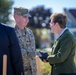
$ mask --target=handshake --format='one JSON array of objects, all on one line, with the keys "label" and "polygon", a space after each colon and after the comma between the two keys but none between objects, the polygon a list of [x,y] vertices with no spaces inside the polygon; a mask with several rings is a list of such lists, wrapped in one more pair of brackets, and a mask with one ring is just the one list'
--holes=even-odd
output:
[{"label": "handshake", "polygon": [[46,52],[42,52],[40,50],[38,55],[41,60],[44,61],[44,60],[47,61],[48,53]]}]

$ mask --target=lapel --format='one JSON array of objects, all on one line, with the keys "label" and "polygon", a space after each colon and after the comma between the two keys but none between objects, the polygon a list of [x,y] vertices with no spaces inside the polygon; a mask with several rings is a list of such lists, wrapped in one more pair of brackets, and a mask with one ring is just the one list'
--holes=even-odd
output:
[{"label": "lapel", "polygon": [[64,37],[65,36],[67,32],[69,32],[68,28],[67,30],[65,30],[63,34],[55,41],[53,45],[51,54],[53,54],[57,52],[59,48],[59,43],[60,39]]}]

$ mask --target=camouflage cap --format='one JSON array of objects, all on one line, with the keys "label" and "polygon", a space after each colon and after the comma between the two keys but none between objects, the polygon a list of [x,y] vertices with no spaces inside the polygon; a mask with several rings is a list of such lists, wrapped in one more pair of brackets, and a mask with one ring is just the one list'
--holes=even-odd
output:
[{"label": "camouflage cap", "polygon": [[27,8],[19,7],[14,7],[14,14],[16,14],[24,16],[31,17],[31,15],[29,13]]}]

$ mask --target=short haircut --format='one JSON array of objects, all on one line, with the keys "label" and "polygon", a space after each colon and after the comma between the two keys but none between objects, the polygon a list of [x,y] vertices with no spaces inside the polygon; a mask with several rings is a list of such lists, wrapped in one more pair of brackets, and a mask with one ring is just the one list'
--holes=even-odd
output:
[{"label": "short haircut", "polygon": [[51,15],[50,19],[53,20],[54,23],[58,22],[60,27],[63,28],[65,28],[68,21],[67,16],[65,13],[55,13]]}]

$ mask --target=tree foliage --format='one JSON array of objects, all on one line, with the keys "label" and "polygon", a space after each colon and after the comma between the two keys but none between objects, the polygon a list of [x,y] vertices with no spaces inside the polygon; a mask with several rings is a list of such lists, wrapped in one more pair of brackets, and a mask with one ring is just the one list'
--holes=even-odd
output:
[{"label": "tree foliage", "polygon": [[48,8],[45,9],[43,5],[41,6],[36,7],[29,11],[29,13],[30,13],[32,17],[30,19],[29,25],[33,27],[34,28],[49,28],[50,15],[52,14],[51,10],[52,9]]},{"label": "tree foliage", "polygon": [[11,11],[12,5],[13,5],[13,1],[11,0],[0,0],[0,22],[6,23],[8,19],[8,16]]},{"label": "tree foliage", "polygon": [[46,10],[43,5],[39,5],[41,6],[38,6],[30,10],[29,13],[30,13],[32,17],[30,19],[29,17],[30,20],[29,21],[28,28],[29,26],[32,30],[34,34],[36,43],[36,48],[40,48],[41,46],[41,29],[45,28],[49,29],[50,27],[49,26],[50,16],[52,13],[52,12],[50,8],[46,8]]}]

